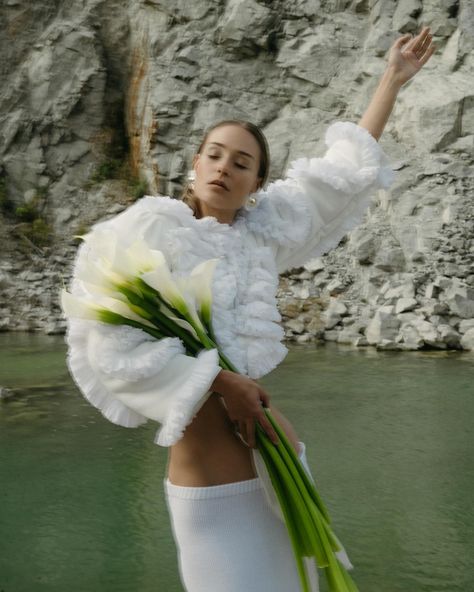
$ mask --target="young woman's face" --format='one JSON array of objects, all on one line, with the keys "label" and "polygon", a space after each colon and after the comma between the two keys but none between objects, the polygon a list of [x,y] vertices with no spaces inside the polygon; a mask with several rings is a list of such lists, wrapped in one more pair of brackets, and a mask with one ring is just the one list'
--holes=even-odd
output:
[{"label": "young woman's face", "polygon": [[204,212],[216,213],[221,211],[224,216],[231,217],[238,209],[244,205],[247,196],[258,189],[260,179],[258,175],[260,160],[260,148],[256,140],[250,132],[236,125],[229,124],[217,128],[211,131],[200,153],[195,156],[193,166],[195,171],[194,192],[200,201]]}]

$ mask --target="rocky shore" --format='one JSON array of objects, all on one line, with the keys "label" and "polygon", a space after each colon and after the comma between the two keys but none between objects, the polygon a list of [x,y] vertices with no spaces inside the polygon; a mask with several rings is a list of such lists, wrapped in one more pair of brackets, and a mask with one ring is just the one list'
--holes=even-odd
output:
[{"label": "rocky shore", "polygon": [[396,350],[413,350],[422,348],[474,350],[474,5],[467,0],[367,0],[311,0],[179,2],[164,0],[86,0],[79,4],[51,0],[26,6],[17,0],[9,0],[0,7],[0,50],[4,58],[0,74],[0,331],[64,332],[58,298],[60,287],[67,286],[79,236],[94,222],[119,212],[146,193],[179,196],[203,129],[212,121],[230,117],[245,118],[261,125],[269,141],[272,159],[271,179],[279,178],[293,159],[324,154],[324,132],[334,120],[358,121],[385,65],[388,49],[397,36],[430,25],[438,50],[422,72],[403,87],[380,142],[397,173],[391,189],[377,193],[364,221],[331,252],[281,276],[279,302],[287,339],[295,342],[326,341]]}]

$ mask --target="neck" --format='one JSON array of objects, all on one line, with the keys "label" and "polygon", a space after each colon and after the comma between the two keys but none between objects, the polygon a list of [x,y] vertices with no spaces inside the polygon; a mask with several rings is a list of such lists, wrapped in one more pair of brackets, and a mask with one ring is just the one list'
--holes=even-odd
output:
[{"label": "neck", "polygon": [[221,223],[232,224],[236,212],[233,210],[225,210],[213,208],[204,202],[200,201],[199,203],[200,217],[202,218],[207,216],[211,216],[217,219],[217,221]]}]

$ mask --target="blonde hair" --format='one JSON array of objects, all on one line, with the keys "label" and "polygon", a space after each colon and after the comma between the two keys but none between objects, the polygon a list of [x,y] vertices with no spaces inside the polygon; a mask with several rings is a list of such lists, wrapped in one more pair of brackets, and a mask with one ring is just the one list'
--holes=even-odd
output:
[{"label": "blonde hair", "polygon": [[[260,149],[260,159],[258,175],[261,179],[259,188],[263,187],[268,177],[270,164],[270,156],[268,143],[261,129],[256,125],[247,121],[230,119],[217,122],[207,129],[196,153],[200,154],[206,142],[210,132],[221,126],[228,125],[236,125],[250,132],[256,140]],[[191,181],[188,181],[184,188],[180,198],[183,201],[192,209],[196,217],[199,218],[203,215],[199,204],[199,198],[195,195]]]}]

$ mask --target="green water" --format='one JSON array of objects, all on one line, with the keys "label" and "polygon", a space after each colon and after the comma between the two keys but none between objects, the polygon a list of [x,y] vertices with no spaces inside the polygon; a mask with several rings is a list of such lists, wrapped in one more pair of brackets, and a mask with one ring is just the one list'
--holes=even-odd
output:
[{"label": "green water", "polygon": [[[334,529],[343,542],[356,569],[352,572],[361,592],[474,592],[473,512],[474,468],[472,457],[474,438],[474,356],[456,352],[378,352],[372,349],[348,349],[329,344],[325,347],[293,346],[282,365],[261,381],[307,445],[307,455],[320,492],[332,515]],[[16,397],[0,402],[0,592],[181,592],[174,546],[164,499],[162,480],[165,471],[167,451],[153,444],[156,423],[129,430],[111,424],[84,400],[70,379],[66,366],[63,337],[20,334],[0,334],[0,384],[15,389]]]}]

